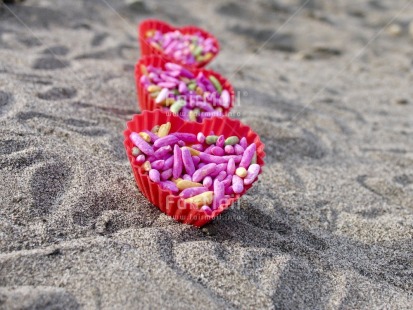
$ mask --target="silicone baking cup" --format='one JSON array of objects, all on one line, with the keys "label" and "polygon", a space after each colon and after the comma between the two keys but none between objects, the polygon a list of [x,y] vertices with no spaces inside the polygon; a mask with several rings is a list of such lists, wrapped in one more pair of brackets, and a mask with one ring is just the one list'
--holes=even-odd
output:
[{"label": "silicone baking cup", "polygon": [[[141,111],[147,110],[152,111],[161,107],[155,103],[155,98],[152,98],[147,90],[143,86],[140,82],[140,79],[143,74],[140,67],[142,65],[147,66],[151,65],[155,67],[165,69],[165,64],[169,61],[159,56],[154,55],[150,56],[142,57],[135,66],[135,80],[138,98],[139,106]],[[228,115],[234,104],[235,95],[233,87],[229,81],[218,73],[212,70],[202,69],[194,69],[189,70],[196,75],[200,72],[203,72],[208,79],[211,74],[221,83],[222,87],[228,91],[230,95],[230,103],[229,107],[223,110],[223,115]]]},{"label": "silicone baking cup", "polygon": [[139,132],[146,129],[150,130],[156,125],[160,125],[170,121],[171,127],[170,132],[183,132],[196,134],[202,131],[206,136],[212,131],[217,135],[223,135],[227,137],[235,135],[239,137],[246,137],[248,143],[255,143],[257,147],[257,162],[261,167],[260,173],[261,175],[265,157],[264,146],[257,134],[251,130],[248,126],[243,124],[238,120],[231,119],[227,117],[216,117],[205,119],[202,123],[192,122],[187,122],[176,116],[171,113],[166,113],[159,110],[154,111],[145,111],[141,114],[135,115],[131,121],[127,122],[127,128],[124,132],[124,144],[129,161],[138,187],[146,198],[163,212],[180,222],[200,227],[211,221],[227,209],[244,194],[247,192],[258,179],[254,181],[251,185],[246,185],[243,192],[230,198],[210,215],[208,215],[193,205],[186,203],[178,196],[167,190],[161,189],[159,185],[151,181],[148,176],[137,163],[131,152],[133,144],[129,137],[132,132]]},{"label": "silicone baking cup", "polygon": [[[141,56],[158,55],[162,57],[166,60],[179,64],[189,69],[193,69],[205,67],[206,65],[216,57],[220,50],[220,46],[217,39],[210,33],[202,29],[195,26],[174,27],[162,21],[154,19],[148,19],[140,23],[138,31],[141,50]],[[192,65],[183,63],[177,60],[166,55],[161,51],[155,48],[149,44],[146,40],[146,33],[151,30],[158,30],[163,33],[171,32],[177,30],[184,34],[194,34],[199,33],[205,38],[210,38],[213,40],[213,44],[216,48],[217,52],[209,59]]]}]

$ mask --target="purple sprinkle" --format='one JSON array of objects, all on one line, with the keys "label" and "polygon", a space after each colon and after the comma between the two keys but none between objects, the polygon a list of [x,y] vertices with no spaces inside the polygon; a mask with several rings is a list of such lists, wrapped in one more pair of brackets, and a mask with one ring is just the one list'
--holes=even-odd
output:
[{"label": "purple sprinkle", "polygon": [[183,164],[185,168],[185,171],[191,176],[193,175],[195,171],[195,167],[189,150],[187,147],[183,147],[185,148],[182,148],[182,158]]},{"label": "purple sprinkle", "polygon": [[173,178],[175,179],[179,178],[182,172],[183,167],[182,158],[182,153],[180,147],[177,145],[175,145],[174,148],[174,152],[173,171]]},{"label": "purple sprinkle", "polygon": [[173,63],[169,62],[165,64],[165,68],[172,71],[179,71],[183,69],[183,67],[178,64]]},{"label": "purple sprinkle", "polygon": [[179,192],[179,190],[175,183],[171,181],[161,181],[160,184],[161,188],[165,190],[169,190],[174,193],[175,193]]},{"label": "purple sprinkle", "polygon": [[211,177],[209,176],[208,176],[204,178],[203,182],[203,186],[207,188],[210,188],[212,186],[213,182]]},{"label": "purple sprinkle", "polygon": [[137,165],[138,163],[139,165],[144,163],[146,159],[145,160],[145,155],[141,154],[142,155],[138,155],[136,158]]},{"label": "purple sprinkle", "polygon": [[246,149],[248,145],[247,141],[245,137],[242,137],[239,144],[245,149]]},{"label": "purple sprinkle", "polygon": [[165,161],[163,160],[156,160],[157,161],[153,161],[151,164],[151,167],[154,169],[159,170],[163,169]]},{"label": "purple sprinkle", "polygon": [[230,159],[229,159],[227,167],[227,174],[230,175],[234,175],[235,173],[236,168],[234,159],[232,158]]},{"label": "purple sprinkle", "polygon": [[207,163],[213,163],[217,164],[221,163],[225,163],[229,160],[222,157],[216,156],[208,154],[201,152],[200,152],[198,156],[199,156],[201,160]]},{"label": "purple sprinkle", "polygon": [[179,139],[185,142],[186,143],[190,144],[198,142],[197,141],[197,136],[195,134],[189,133],[173,133],[173,135],[177,137]]},{"label": "purple sprinkle", "polygon": [[233,187],[231,186],[227,187],[225,189],[225,194],[228,195],[234,194]]},{"label": "purple sprinkle", "polygon": [[248,168],[254,155],[256,151],[256,147],[255,143],[250,144],[245,150],[241,160],[239,164],[239,168],[240,167]]},{"label": "purple sprinkle", "polygon": [[174,159],[174,156],[172,155],[165,160],[163,169],[167,169],[172,168]]},{"label": "purple sprinkle", "polygon": [[158,139],[154,142],[154,146],[157,148],[163,147],[165,146],[172,145],[178,143],[179,139],[174,135],[168,135]]},{"label": "purple sprinkle", "polygon": [[216,165],[215,163],[211,163],[202,167],[195,171],[192,177],[192,181],[195,182],[199,182],[203,180],[203,179],[214,171],[216,167]]},{"label": "purple sprinkle", "polygon": [[160,175],[159,171],[155,169],[151,169],[149,172],[149,176],[150,180],[151,180],[156,183],[159,183],[160,181]]},{"label": "purple sprinkle", "polygon": [[185,199],[186,198],[192,197],[203,193],[209,190],[205,187],[193,187],[191,188],[187,188],[183,190],[182,191],[179,195],[180,196]]},{"label": "purple sprinkle", "polygon": [[218,174],[222,171],[226,171],[227,167],[227,164],[225,163],[221,163],[216,166],[215,171],[210,174],[211,177],[215,177],[219,175]]},{"label": "purple sprinkle", "polygon": [[235,154],[238,155],[242,155],[244,153],[244,149],[241,145],[237,144],[234,147]]},{"label": "purple sprinkle", "polygon": [[235,163],[239,163],[241,161],[242,157],[242,155],[227,155],[222,157],[227,161],[229,161],[230,158],[233,158]]},{"label": "purple sprinkle", "polygon": [[222,198],[223,199],[225,192],[225,187],[219,180],[215,180],[214,183],[214,195],[212,209],[214,210],[218,208],[221,203]]},{"label": "purple sprinkle", "polygon": [[180,93],[185,93],[189,90],[188,89],[185,83],[184,82],[180,82],[179,84],[179,88],[178,89]]},{"label": "purple sprinkle", "polygon": [[144,132],[148,134],[150,136],[151,140],[151,142],[152,142],[156,141],[159,137],[157,135],[152,132],[148,130],[144,130]]},{"label": "purple sprinkle", "polygon": [[154,151],[151,145],[148,144],[138,133],[134,132],[133,131],[130,135],[130,139],[134,144],[136,146],[144,153],[150,156],[154,154]]},{"label": "purple sprinkle", "polygon": [[217,146],[222,148],[224,145],[225,141],[225,137],[222,135],[220,135],[217,140],[216,143]]},{"label": "purple sprinkle", "polygon": [[221,182],[225,185],[224,186],[228,187],[232,182],[232,175],[227,175],[223,181]]},{"label": "purple sprinkle", "polygon": [[167,180],[171,178],[172,176],[172,169],[166,169],[168,170],[164,170],[161,174],[161,179],[163,180]]},{"label": "purple sprinkle", "polygon": [[195,167],[196,166],[200,163],[200,158],[197,156],[192,156],[192,159]]},{"label": "purple sprinkle", "polygon": [[[172,82],[161,82],[157,84],[159,85],[158,86],[163,88],[161,92],[165,89],[167,89],[169,92],[169,89],[172,89],[176,87],[176,83]],[[158,98],[161,93],[159,93],[159,94],[156,101],[155,99],[156,104],[157,103],[159,103],[166,99],[168,96],[167,97],[168,92],[165,96],[164,99],[159,101]]]},{"label": "purple sprinkle", "polygon": [[185,173],[182,177],[183,180],[192,181],[192,179],[190,175],[186,174]]},{"label": "purple sprinkle", "polygon": [[216,178],[216,180],[221,181],[222,181],[226,178],[227,174],[226,171],[221,171]]},{"label": "purple sprinkle", "polygon": [[200,210],[204,211],[206,214],[210,216],[211,214],[212,216],[212,210],[209,206],[205,205],[201,207]]},{"label": "purple sprinkle", "polygon": [[260,171],[260,166],[257,164],[251,164],[248,169],[248,173],[244,180],[244,184],[247,185],[248,185],[252,184],[257,177]]},{"label": "purple sprinkle", "polygon": [[243,179],[236,175],[233,175],[232,180],[232,185],[234,192],[234,193],[238,194],[242,192],[244,190],[244,186]]},{"label": "purple sprinkle", "polygon": [[155,151],[154,156],[154,157],[160,159],[164,159],[171,151],[172,153],[172,147],[169,145],[162,147]]},{"label": "purple sprinkle", "polygon": [[221,156],[222,156],[226,153],[225,152],[222,148],[223,147],[216,146],[212,148],[211,151],[212,155]]}]

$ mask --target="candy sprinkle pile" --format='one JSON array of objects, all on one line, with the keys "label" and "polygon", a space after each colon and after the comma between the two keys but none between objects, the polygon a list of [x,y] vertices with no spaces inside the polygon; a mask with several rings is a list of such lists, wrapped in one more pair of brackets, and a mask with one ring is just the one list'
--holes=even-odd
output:
[{"label": "candy sprinkle pile", "polygon": [[217,48],[214,46],[212,38],[204,38],[201,33],[191,34],[182,34],[179,30],[163,33],[157,30],[149,30],[146,34],[147,40],[151,46],[161,51],[166,55],[184,64],[193,65],[211,59],[217,52]]},{"label": "candy sprinkle pile", "polygon": [[201,132],[197,134],[176,132],[169,134],[171,125],[169,122],[160,126],[155,126],[151,131],[146,130],[139,133],[133,132],[129,136],[135,146],[131,151],[137,162],[143,170],[147,172],[151,181],[159,184],[161,188],[168,190],[181,197],[188,203],[192,203],[209,215],[229,198],[236,194],[242,193],[245,185],[250,185],[255,181],[260,171],[260,167],[257,163],[256,147],[255,143],[248,145],[245,137],[240,139],[236,136],[231,136],[226,138],[222,135],[218,136],[213,134],[206,136]]},{"label": "candy sprinkle pile", "polygon": [[203,72],[199,72],[196,76],[188,70],[177,64],[171,63],[165,63],[165,69],[155,67],[151,65],[147,66],[141,65],[140,69],[143,74],[139,80],[143,87],[163,110],[169,110],[186,120],[201,122],[205,118],[216,116],[222,116],[223,110],[229,108],[231,100],[231,96],[228,90],[224,89],[218,79],[212,75],[206,76]]}]

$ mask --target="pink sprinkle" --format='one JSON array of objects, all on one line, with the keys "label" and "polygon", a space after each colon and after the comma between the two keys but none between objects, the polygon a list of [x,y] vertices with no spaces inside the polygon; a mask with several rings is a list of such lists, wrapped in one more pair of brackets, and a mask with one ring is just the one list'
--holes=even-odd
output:
[{"label": "pink sprinkle", "polygon": [[224,150],[226,154],[231,155],[235,153],[234,147],[231,145],[226,145],[224,149]]},{"label": "pink sprinkle", "polygon": [[173,178],[175,179],[179,178],[182,172],[183,167],[182,158],[182,153],[180,147],[177,145],[175,145],[174,148],[174,153],[173,172]]},{"label": "pink sprinkle", "polygon": [[204,143],[205,139],[205,135],[201,132],[199,132],[197,136],[197,139],[199,143]]},{"label": "pink sprinkle", "polygon": [[199,209],[203,211],[208,215],[212,215],[212,211],[210,207],[206,205],[203,206]]},{"label": "pink sprinkle", "polygon": [[233,175],[232,180],[232,185],[234,192],[234,193],[238,194],[242,192],[244,190],[244,186],[243,181],[239,176],[235,175]]},{"label": "pink sprinkle", "polygon": [[151,169],[149,172],[149,176],[150,180],[151,180],[156,183],[159,183],[160,181],[160,175],[159,171],[155,169]]},{"label": "pink sprinkle", "polygon": [[141,154],[142,155],[138,155],[136,158],[137,165],[138,163],[139,165],[144,163],[146,159],[145,160],[145,155]]},{"label": "pink sprinkle", "polygon": [[207,188],[210,188],[212,186],[213,182],[211,177],[209,176],[208,176],[204,178],[203,182],[203,186]]},{"label": "pink sprinkle", "polygon": [[155,100],[156,103],[158,104],[164,101],[168,96],[169,92],[168,88],[163,88],[158,95]]}]

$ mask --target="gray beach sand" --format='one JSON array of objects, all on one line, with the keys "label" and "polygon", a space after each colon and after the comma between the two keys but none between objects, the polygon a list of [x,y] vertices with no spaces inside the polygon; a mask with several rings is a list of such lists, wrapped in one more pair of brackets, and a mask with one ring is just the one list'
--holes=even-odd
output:
[{"label": "gray beach sand", "polygon": [[[401,0],[301,1],[297,0],[255,1],[147,1],[128,4],[124,1],[95,0],[73,1],[29,0],[20,5],[11,5],[0,10],[0,309],[96,309],[123,308],[236,309],[413,309],[413,3]],[[233,115],[252,127],[266,144],[266,169],[260,180],[234,208],[202,229],[177,223],[147,202],[137,189],[124,151],[122,134],[126,121],[138,112],[133,75],[134,62],[139,58],[136,25],[150,16],[178,25],[196,24],[214,33],[221,42],[222,51],[210,66],[231,80],[240,98]]]}]

